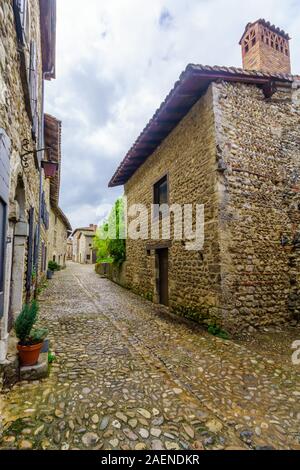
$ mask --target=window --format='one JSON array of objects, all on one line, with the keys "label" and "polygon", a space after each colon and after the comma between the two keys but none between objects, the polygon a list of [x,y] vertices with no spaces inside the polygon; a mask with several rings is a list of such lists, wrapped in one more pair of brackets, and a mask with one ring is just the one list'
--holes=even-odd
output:
[{"label": "window", "polygon": [[168,204],[168,180],[167,176],[165,176],[158,182],[154,185],[154,204],[162,205],[163,204]]},{"label": "window", "polygon": [[14,0],[13,4],[16,23],[17,34],[19,42],[24,46],[29,39],[30,33],[30,15],[29,0]]},{"label": "window", "polygon": [[159,218],[159,216],[160,212],[164,217],[164,212],[159,210],[159,206],[163,205],[168,204],[169,200],[169,196],[168,179],[167,175],[166,175],[154,185],[154,200],[153,202],[155,207],[154,208],[154,219]]}]

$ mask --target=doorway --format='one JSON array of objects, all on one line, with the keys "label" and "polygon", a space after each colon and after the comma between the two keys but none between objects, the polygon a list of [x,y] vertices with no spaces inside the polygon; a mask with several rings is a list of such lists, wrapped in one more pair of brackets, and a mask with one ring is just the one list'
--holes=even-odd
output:
[{"label": "doorway", "polygon": [[158,282],[159,286],[159,303],[168,307],[169,303],[169,281],[168,276],[169,254],[168,249],[162,249],[158,250],[157,249],[159,278]]},{"label": "doorway", "polygon": [[0,319],[4,313],[4,284],[5,266],[6,244],[6,235],[7,221],[6,223],[7,215],[6,217],[7,211],[7,205],[5,201],[0,197]]}]

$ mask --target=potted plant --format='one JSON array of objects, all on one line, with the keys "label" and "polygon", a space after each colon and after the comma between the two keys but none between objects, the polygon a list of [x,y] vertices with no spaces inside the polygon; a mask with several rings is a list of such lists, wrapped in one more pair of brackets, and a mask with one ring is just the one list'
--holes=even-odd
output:
[{"label": "potted plant", "polygon": [[47,277],[48,279],[52,279],[54,272],[57,272],[61,270],[61,267],[54,261],[49,261],[48,266]]},{"label": "potted plant", "polygon": [[20,361],[22,366],[32,366],[37,364],[44,341],[48,333],[48,329],[34,329],[33,327],[38,318],[38,305],[36,301],[31,301],[33,302],[24,305],[20,314],[15,322],[14,328],[15,328],[16,335],[19,340],[17,347],[19,353]]}]

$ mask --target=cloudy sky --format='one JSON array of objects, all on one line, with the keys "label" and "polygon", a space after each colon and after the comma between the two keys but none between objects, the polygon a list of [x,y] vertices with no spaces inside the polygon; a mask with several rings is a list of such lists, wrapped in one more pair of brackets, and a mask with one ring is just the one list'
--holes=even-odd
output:
[{"label": "cloudy sky", "polygon": [[188,63],[198,63],[212,65],[241,66],[241,55],[238,43],[247,23],[263,17],[289,32],[292,38],[291,44],[294,73],[300,73],[300,0],[252,0],[243,6],[240,0],[131,0],[84,0],[57,0],[58,35],[57,40],[57,79],[47,85],[46,110],[63,121],[62,182],[60,200],[60,205],[68,216],[74,228],[99,222],[106,210],[105,205],[113,202],[122,192],[122,188],[108,189],[107,185],[116,168],[154,112]]}]

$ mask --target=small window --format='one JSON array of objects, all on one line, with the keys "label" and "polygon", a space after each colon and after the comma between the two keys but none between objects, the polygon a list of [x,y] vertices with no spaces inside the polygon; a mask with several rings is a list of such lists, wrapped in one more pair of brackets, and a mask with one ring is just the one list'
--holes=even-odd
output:
[{"label": "small window", "polygon": [[256,43],[256,39],[255,36],[252,40],[252,45],[253,47]]},{"label": "small window", "polygon": [[167,204],[168,202],[168,180],[167,176],[163,177],[159,182],[154,185],[154,204],[162,205],[163,204]]},{"label": "small window", "polygon": [[160,213],[164,217],[164,213],[158,209],[158,206],[167,205],[169,197],[168,196],[169,189],[168,186],[168,178],[169,177],[165,176],[154,185],[154,215],[154,219],[160,218],[159,217]]},{"label": "small window", "polygon": [[248,53],[249,51],[249,45],[246,45],[245,48],[245,53]]},{"label": "small window", "polygon": [[90,260],[91,258],[91,256],[89,255],[87,255],[87,260]]}]

